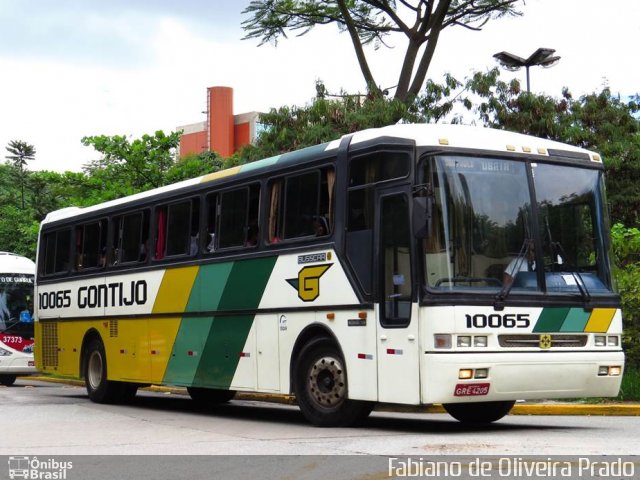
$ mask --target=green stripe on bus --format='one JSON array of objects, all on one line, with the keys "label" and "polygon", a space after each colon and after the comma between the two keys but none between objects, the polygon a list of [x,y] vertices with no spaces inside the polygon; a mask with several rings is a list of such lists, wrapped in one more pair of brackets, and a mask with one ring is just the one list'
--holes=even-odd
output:
[{"label": "green stripe on bus", "polygon": [[171,357],[168,364],[163,381],[164,384],[190,386],[193,382],[194,376],[203,353],[206,340],[209,334],[213,321],[212,317],[204,318],[192,317],[182,319],[174,344]]},{"label": "green stripe on bus", "polygon": [[544,308],[532,332],[559,332],[571,308]]},{"label": "green stripe on bus", "polygon": [[560,331],[565,332],[583,332],[588,321],[590,316],[590,312],[586,312],[581,308],[571,308],[560,330]]},{"label": "green stripe on bus", "polygon": [[[226,389],[230,386],[252,325],[255,315],[248,315],[220,316],[214,317],[193,382],[194,386],[208,386]],[[235,262],[229,274],[218,308],[222,310],[253,310],[257,309],[276,262],[277,256],[252,260],[244,260]]]},{"label": "green stripe on bus", "polygon": [[[171,356],[164,377],[164,383],[179,385],[191,385],[204,351],[205,344],[210,332],[213,321],[213,317],[197,318],[190,317],[182,319],[174,344]],[[223,263],[201,266],[192,286],[188,303],[185,310],[189,312],[213,311],[217,309],[234,262]]]}]

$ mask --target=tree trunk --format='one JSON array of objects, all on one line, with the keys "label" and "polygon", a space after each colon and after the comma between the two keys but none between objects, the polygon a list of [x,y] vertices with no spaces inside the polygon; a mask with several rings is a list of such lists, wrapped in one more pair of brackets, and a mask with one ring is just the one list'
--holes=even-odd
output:
[{"label": "tree trunk", "polygon": [[375,94],[380,94],[380,90],[374,79],[373,75],[369,67],[364,50],[357,31],[344,0],[338,0],[338,5],[344,18],[347,29],[352,41],[360,68],[366,82],[368,91]]}]

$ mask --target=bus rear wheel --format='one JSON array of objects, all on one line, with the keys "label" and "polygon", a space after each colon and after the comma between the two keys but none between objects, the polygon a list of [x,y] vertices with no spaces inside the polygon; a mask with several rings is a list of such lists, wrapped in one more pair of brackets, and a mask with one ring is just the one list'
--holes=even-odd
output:
[{"label": "bus rear wheel", "polygon": [[294,390],[299,407],[307,420],[314,425],[322,427],[341,427],[357,424],[366,418],[372,411],[374,404],[370,402],[352,400],[348,399],[348,391],[347,376],[344,359],[333,341],[327,338],[319,338],[305,345],[298,358],[298,364],[295,370],[295,379]]},{"label": "bus rear wheel", "polygon": [[105,350],[102,341],[97,338],[93,338],[88,344],[85,351],[84,360],[84,369],[86,390],[90,399],[97,403],[114,403],[120,400],[122,392],[122,386],[117,382],[107,380],[107,366]]},{"label": "bus rear wheel", "polygon": [[12,386],[15,382],[17,377],[14,375],[4,374],[6,375],[0,375],[0,384],[7,386]]},{"label": "bus rear wheel", "polygon": [[231,390],[213,389],[197,387],[187,387],[187,391],[192,399],[199,404],[204,406],[221,404],[230,401],[235,395],[237,391]]},{"label": "bus rear wheel", "polygon": [[492,402],[467,403],[445,404],[442,405],[448,413],[457,420],[466,424],[486,424],[494,422],[502,418],[507,415],[515,403],[514,401],[496,401]]}]

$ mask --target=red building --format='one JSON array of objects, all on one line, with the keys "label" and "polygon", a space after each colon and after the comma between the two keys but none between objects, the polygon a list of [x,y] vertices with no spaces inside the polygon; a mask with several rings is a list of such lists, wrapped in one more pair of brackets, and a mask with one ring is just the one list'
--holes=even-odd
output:
[{"label": "red building", "polygon": [[259,115],[258,111],[233,115],[233,89],[229,87],[217,86],[207,88],[207,116],[206,121],[177,127],[177,129],[183,131],[180,140],[180,147],[179,156],[183,157],[189,154],[197,154],[207,151],[213,151],[224,157],[229,157],[243,146],[254,142],[256,135],[256,126]]}]

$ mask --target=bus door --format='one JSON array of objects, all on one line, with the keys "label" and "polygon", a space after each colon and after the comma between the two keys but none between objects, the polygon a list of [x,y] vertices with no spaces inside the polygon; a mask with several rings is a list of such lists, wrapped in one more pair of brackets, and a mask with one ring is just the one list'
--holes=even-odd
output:
[{"label": "bus door", "polygon": [[410,226],[410,206],[411,194],[408,186],[378,189],[376,195],[377,229],[375,254],[376,276],[377,351],[378,365],[378,399],[382,402],[412,403],[416,404],[420,403],[418,308],[412,300],[414,291],[412,271],[412,247],[413,243]]}]

